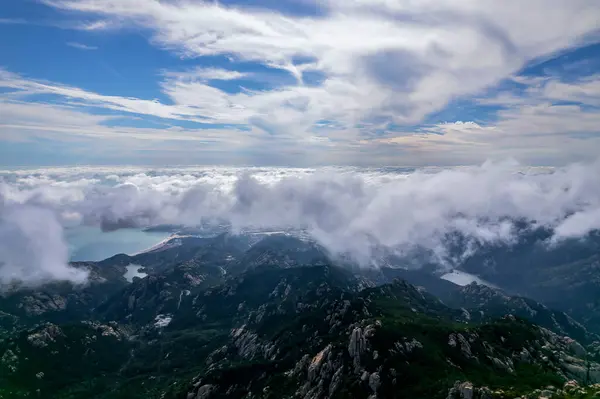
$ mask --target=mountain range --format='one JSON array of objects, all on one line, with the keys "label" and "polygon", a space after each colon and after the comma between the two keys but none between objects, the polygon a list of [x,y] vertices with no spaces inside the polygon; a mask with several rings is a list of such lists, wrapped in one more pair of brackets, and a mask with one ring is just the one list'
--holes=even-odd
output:
[{"label": "mountain range", "polygon": [[[600,312],[598,306],[598,236],[551,246],[541,243],[548,238],[538,232],[514,246],[482,248],[459,266],[462,272],[476,274],[494,286],[473,283],[461,286],[440,278],[442,272],[431,264],[419,269],[397,257],[389,257],[382,267],[362,267],[328,253],[324,248],[309,240],[282,233],[265,235],[224,233],[210,238],[181,234],[150,250],[133,256],[122,254],[97,262],[75,262],[71,265],[91,272],[87,286],[53,282],[37,288],[7,291],[0,296],[0,398],[299,398],[445,398],[590,397],[600,390],[594,383],[600,382]],[[132,267],[140,277],[125,278]]]}]

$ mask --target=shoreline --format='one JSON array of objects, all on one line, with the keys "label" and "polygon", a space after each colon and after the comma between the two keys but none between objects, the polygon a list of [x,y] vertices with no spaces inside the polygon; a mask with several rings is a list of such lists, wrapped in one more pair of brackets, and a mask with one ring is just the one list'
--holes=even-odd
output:
[{"label": "shoreline", "polygon": [[175,233],[153,245],[152,246],[137,252],[127,255],[131,256],[135,256],[140,255],[145,253],[154,252],[159,250],[181,245],[182,244],[172,245],[167,247],[167,244],[172,240],[180,238],[194,237],[190,235],[182,235]]}]

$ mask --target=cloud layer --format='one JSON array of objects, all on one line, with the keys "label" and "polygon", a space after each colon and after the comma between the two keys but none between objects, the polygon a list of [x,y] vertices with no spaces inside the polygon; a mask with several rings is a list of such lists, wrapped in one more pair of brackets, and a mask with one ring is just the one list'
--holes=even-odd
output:
[{"label": "cloud layer", "polygon": [[155,170],[79,168],[5,173],[0,189],[5,203],[2,214],[3,256],[9,266],[1,270],[4,281],[14,275],[33,285],[50,277],[76,280],[81,277],[66,267],[66,250],[61,240],[61,226],[96,225],[108,230],[129,227],[142,227],[165,223],[196,225],[204,223],[228,223],[235,231],[250,228],[279,229],[303,229],[332,252],[349,254],[359,261],[369,263],[377,247],[402,254],[418,249],[430,250],[442,261],[447,254],[445,244],[449,235],[458,233],[473,244],[511,243],[518,239],[517,223],[526,222],[531,226],[553,229],[555,239],[582,237],[600,227],[600,185],[597,179],[600,163],[576,164],[560,169],[523,168],[511,162],[447,170],[429,169],[411,172],[399,170],[346,168],[304,169],[254,168],[250,169],[218,168],[160,169]]}]

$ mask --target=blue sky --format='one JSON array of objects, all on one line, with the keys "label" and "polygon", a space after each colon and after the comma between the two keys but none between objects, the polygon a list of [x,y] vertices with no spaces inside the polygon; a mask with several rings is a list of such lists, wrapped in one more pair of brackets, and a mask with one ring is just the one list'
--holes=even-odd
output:
[{"label": "blue sky", "polygon": [[26,0],[0,2],[0,165],[4,167],[83,164],[191,164],[314,165],[331,164],[419,166],[481,163],[488,159],[514,158],[524,163],[552,165],[595,159],[600,151],[600,8],[595,0],[528,0],[526,8],[520,0],[495,0],[325,0],[204,1],[196,0]]}]

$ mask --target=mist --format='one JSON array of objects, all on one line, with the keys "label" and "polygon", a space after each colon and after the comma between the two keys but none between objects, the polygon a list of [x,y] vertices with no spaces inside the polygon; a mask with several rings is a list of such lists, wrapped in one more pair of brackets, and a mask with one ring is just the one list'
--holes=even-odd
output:
[{"label": "mist", "polygon": [[0,205],[0,291],[38,286],[53,281],[67,281],[77,284],[84,284],[89,274],[86,270],[77,269],[68,265],[68,248],[63,236],[63,228],[58,222],[51,211],[40,207],[25,205]]},{"label": "mist", "polygon": [[[475,167],[407,171],[384,169],[330,168],[318,169],[254,168],[112,169],[90,168],[8,172],[3,174],[0,193],[4,199],[0,231],[2,239],[0,281],[20,280],[29,285],[41,283],[49,279],[80,281],[83,277],[67,265],[67,251],[62,236],[64,227],[81,225],[98,226],[107,231],[123,228],[170,224],[194,226],[201,224],[228,224],[234,232],[250,228],[275,229],[302,229],[332,253],[349,255],[361,264],[372,264],[376,251],[383,249],[401,255],[416,250],[426,250],[441,263],[458,261],[481,245],[508,244],[516,242],[523,227],[550,229],[553,233],[552,242],[585,236],[600,227],[600,163],[575,164],[559,169],[524,168],[514,162],[488,163]],[[459,235],[464,241],[464,252],[456,259],[449,259],[448,252],[449,237]]]}]

